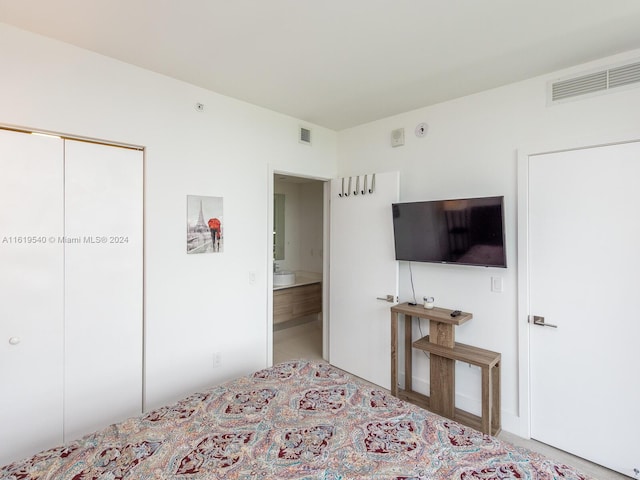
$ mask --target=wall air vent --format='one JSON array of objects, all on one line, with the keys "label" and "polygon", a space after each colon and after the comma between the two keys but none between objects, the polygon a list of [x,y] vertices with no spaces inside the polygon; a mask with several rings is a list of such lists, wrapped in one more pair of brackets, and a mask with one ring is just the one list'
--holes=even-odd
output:
[{"label": "wall air vent", "polygon": [[640,82],[640,62],[630,64],[615,68],[611,68],[609,71],[609,88],[613,88]]},{"label": "wall air vent", "polygon": [[576,96],[602,91],[607,89],[607,72],[603,71],[553,83],[552,88],[552,100],[556,101]]},{"label": "wall air vent", "polygon": [[550,97],[551,103],[557,102],[575,97],[608,92],[613,89],[626,86],[640,86],[640,62],[627,64],[562,80],[557,81],[550,83]]},{"label": "wall air vent", "polygon": [[299,142],[304,144],[311,145],[311,130],[303,127],[300,127],[299,132]]}]

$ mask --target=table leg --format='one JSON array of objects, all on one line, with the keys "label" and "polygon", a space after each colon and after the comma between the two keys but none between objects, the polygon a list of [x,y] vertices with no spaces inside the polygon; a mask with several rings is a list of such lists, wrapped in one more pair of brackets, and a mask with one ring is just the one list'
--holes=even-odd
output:
[{"label": "table leg", "polygon": [[492,369],[492,390],[493,388],[492,397],[492,408],[491,433],[496,436],[501,431],[501,415],[500,380],[501,376],[500,372],[501,366],[500,360]]},{"label": "table leg", "polygon": [[[447,358],[441,357],[435,354],[431,353],[430,358],[430,406],[433,411],[448,418],[454,418],[455,410],[455,361]],[[430,323],[429,338],[431,343],[445,346],[449,348],[453,348],[455,344],[455,339],[453,325],[441,323],[431,320]]]},{"label": "table leg", "polygon": [[398,337],[397,333],[398,327],[398,314],[392,311],[391,314],[391,384],[390,388],[392,396],[397,396],[398,385],[397,380],[397,355]]},{"label": "table leg", "polygon": [[483,366],[481,374],[481,426],[480,430],[484,433],[491,434],[492,418],[492,413],[493,403],[492,399],[494,391],[492,387],[492,382],[493,376],[490,368],[486,367],[485,369]]},{"label": "table leg", "polygon": [[430,408],[437,413],[448,418],[454,418],[455,408],[455,361],[433,354],[430,355]]},{"label": "table leg", "polygon": [[405,366],[405,390],[409,391],[409,392],[413,390],[412,385],[412,353],[413,349],[412,334],[412,317],[409,315],[405,315],[404,318],[405,330],[404,334]]}]

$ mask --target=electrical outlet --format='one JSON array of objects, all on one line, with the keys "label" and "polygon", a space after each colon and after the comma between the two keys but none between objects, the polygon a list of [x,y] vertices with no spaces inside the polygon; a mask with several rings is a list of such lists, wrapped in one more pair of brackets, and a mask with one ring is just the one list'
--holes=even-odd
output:
[{"label": "electrical outlet", "polygon": [[222,362],[222,353],[218,351],[213,354],[213,368],[217,368],[221,366]]}]

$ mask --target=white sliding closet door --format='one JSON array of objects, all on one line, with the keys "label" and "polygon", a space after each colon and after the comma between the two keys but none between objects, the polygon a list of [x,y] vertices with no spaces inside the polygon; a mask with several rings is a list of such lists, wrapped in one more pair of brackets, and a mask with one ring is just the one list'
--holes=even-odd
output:
[{"label": "white sliding closet door", "polygon": [[0,129],[0,398],[0,466],[4,464],[62,442],[63,312],[63,244],[57,241],[63,236],[63,217],[62,140]]},{"label": "white sliding closet door", "polygon": [[137,150],[65,140],[65,236],[67,240],[65,252],[65,328],[64,437],[68,441],[130,416],[141,413],[142,408],[143,258],[143,153]]}]

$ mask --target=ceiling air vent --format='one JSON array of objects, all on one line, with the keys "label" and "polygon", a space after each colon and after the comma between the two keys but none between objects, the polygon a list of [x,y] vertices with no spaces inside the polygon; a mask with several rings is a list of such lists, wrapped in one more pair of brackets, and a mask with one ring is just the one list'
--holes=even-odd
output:
[{"label": "ceiling air vent", "polygon": [[299,132],[299,142],[304,144],[311,145],[311,130],[303,127],[300,127]]},{"label": "ceiling air vent", "polygon": [[551,102],[556,102],[579,96],[591,94],[604,93],[612,89],[628,85],[640,86],[640,62],[636,62],[599,71],[551,83],[550,94]]}]

